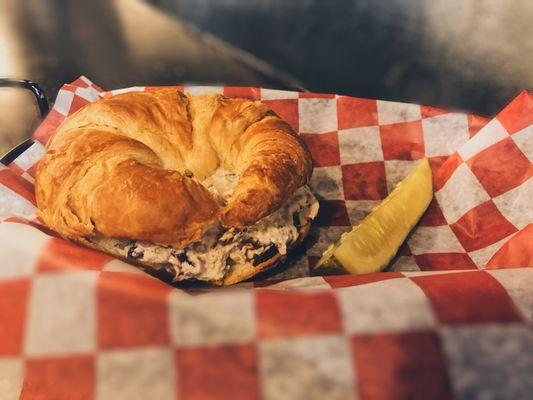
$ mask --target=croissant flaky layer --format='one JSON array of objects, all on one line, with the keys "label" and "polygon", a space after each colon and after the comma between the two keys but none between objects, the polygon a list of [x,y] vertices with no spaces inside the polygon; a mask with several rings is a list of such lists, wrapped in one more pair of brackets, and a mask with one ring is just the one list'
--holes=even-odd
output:
[{"label": "croissant flaky layer", "polygon": [[[217,94],[192,96],[171,88],[121,94],[86,105],[64,121],[51,138],[45,154],[38,167],[36,182],[36,197],[40,218],[49,226],[65,237],[77,240],[98,236],[125,238],[148,241],[163,245],[181,247],[198,240],[209,226],[218,223],[227,228],[251,225],[275,210],[292,195],[295,190],[308,182],[312,171],[311,157],[305,146],[289,125],[262,103],[245,99],[231,99]],[[200,182],[213,173],[218,167],[238,174],[238,182],[227,204],[221,204]]]}]

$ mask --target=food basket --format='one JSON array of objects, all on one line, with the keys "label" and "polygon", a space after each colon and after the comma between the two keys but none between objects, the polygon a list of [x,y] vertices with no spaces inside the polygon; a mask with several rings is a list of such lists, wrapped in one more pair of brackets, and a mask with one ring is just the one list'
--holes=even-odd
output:
[{"label": "food basket", "polygon": [[[533,391],[532,331],[533,311],[532,189],[533,95],[523,91],[493,119],[424,106],[328,94],[302,93],[250,87],[177,87],[191,93],[213,92],[262,100],[297,130],[312,152],[315,170],[310,184],[321,203],[321,211],[308,238],[280,268],[251,281],[224,288],[180,288],[166,284],[124,262],[65,241],[40,224],[35,216],[33,177],[47,139],[64,118],[88,102],[128,90],[152,90],[143,86],[105,92],[84,76],[60,89],[53,107],[33,136],[1,159],[6,167],[0,170],[0,258],[0,388],[0,398],[167,399],[205,399],[249,398],[280,399],[501,398],[526,399]],[[361,275],[310,276],[309,271],[325,248],[367,215],[424,155],[429,157],[434,177],[435,199],[386,272]],[[43,115],[48,107],[37,86],[27,83],[41,101]]]}]

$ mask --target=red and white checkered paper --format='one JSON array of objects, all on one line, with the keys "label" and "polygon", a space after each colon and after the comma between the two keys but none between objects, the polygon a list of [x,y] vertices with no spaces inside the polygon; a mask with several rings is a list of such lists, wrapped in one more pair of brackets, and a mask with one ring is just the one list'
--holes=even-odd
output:
[{"label": "red and white checkered paper", "polygon": [[[0,366],[0,399],[257,399],[525,398],[533,394],[533,330],[533,270],[531,186],[533,147],[533,95],[523,92],[493,120],[428,107],[342,96],[234,87],[183,87],[190,93],[219,92],[228,96],[249,97],[266,102],[301,134],[313,154],[315,169],[311,184],[322,205],[312,234],[290,260],[285,271],[227,288],[187,291],[166,284],[121,261],[62,240],[35,220],[33,181],[35,165],[43,153],[46,140],[63,119],[88,102],[122,91],[105,92],[84,77],[60,89],[54,108],[34,134],[37,142],[0,173]],[[325,246],[366,215],[423,155],[429,156],[434,173],[435,200],[388,272],[355,276],[305,277]],[[147,86],[124,90],[151,90]]]}]

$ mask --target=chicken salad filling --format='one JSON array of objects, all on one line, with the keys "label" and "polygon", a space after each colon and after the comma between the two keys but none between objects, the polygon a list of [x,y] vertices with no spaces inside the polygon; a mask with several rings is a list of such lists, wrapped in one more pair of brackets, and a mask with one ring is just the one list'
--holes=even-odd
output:
[{"label": "chicken salad filling", "polygon": [[[89,240],[104,250],[121,257],[154,265],[159,269],[163,269],[174,276],[174,281],[191,279],[213,281],[222,279],[231,266],[248,262],[258,265],[278,254],[285,255],[290,245],[298,240],[300,228],[316,217],[318,210],[318,202],[307,185],[296,190],[292,197],[276,211],[258,221],[254,225],[224,230],[217,225],[206,230],[200,241],[194,242],[182,249],[159,245],[150,242],[129,240],[114,238],[93,238]],[[238,176],[230,172],[220,169],[201,183],[211,191],[222,205],[227,203],[237,182]]]}]

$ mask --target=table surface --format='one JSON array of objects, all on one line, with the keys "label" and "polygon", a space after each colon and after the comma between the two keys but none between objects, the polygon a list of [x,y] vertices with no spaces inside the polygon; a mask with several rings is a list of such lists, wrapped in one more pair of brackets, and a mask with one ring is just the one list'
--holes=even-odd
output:
[{"label": "table surface", "polygon": [[[355,96],[414,102],[488,115],[493,115],[521,89],[533,89],[533,2],[526,0],[503,2],[498,0],[434,1],[430,2],[385,0],[377,2],[338,0],[334,2],[307,0],[296,2],[251,0],[244,2],[224,0],[91,0],[22,2],[17,0],[2,0],[0,6],[0,76],[32,79],[40,83],[52,101],[61,85],[83,74],[107,89],[140,84],[160,85],[182,83],[244,85],[341,93]],[[0,152],[5,151],[29,135],[39,119],[31,95],[3,89],[0,94]]]}]

